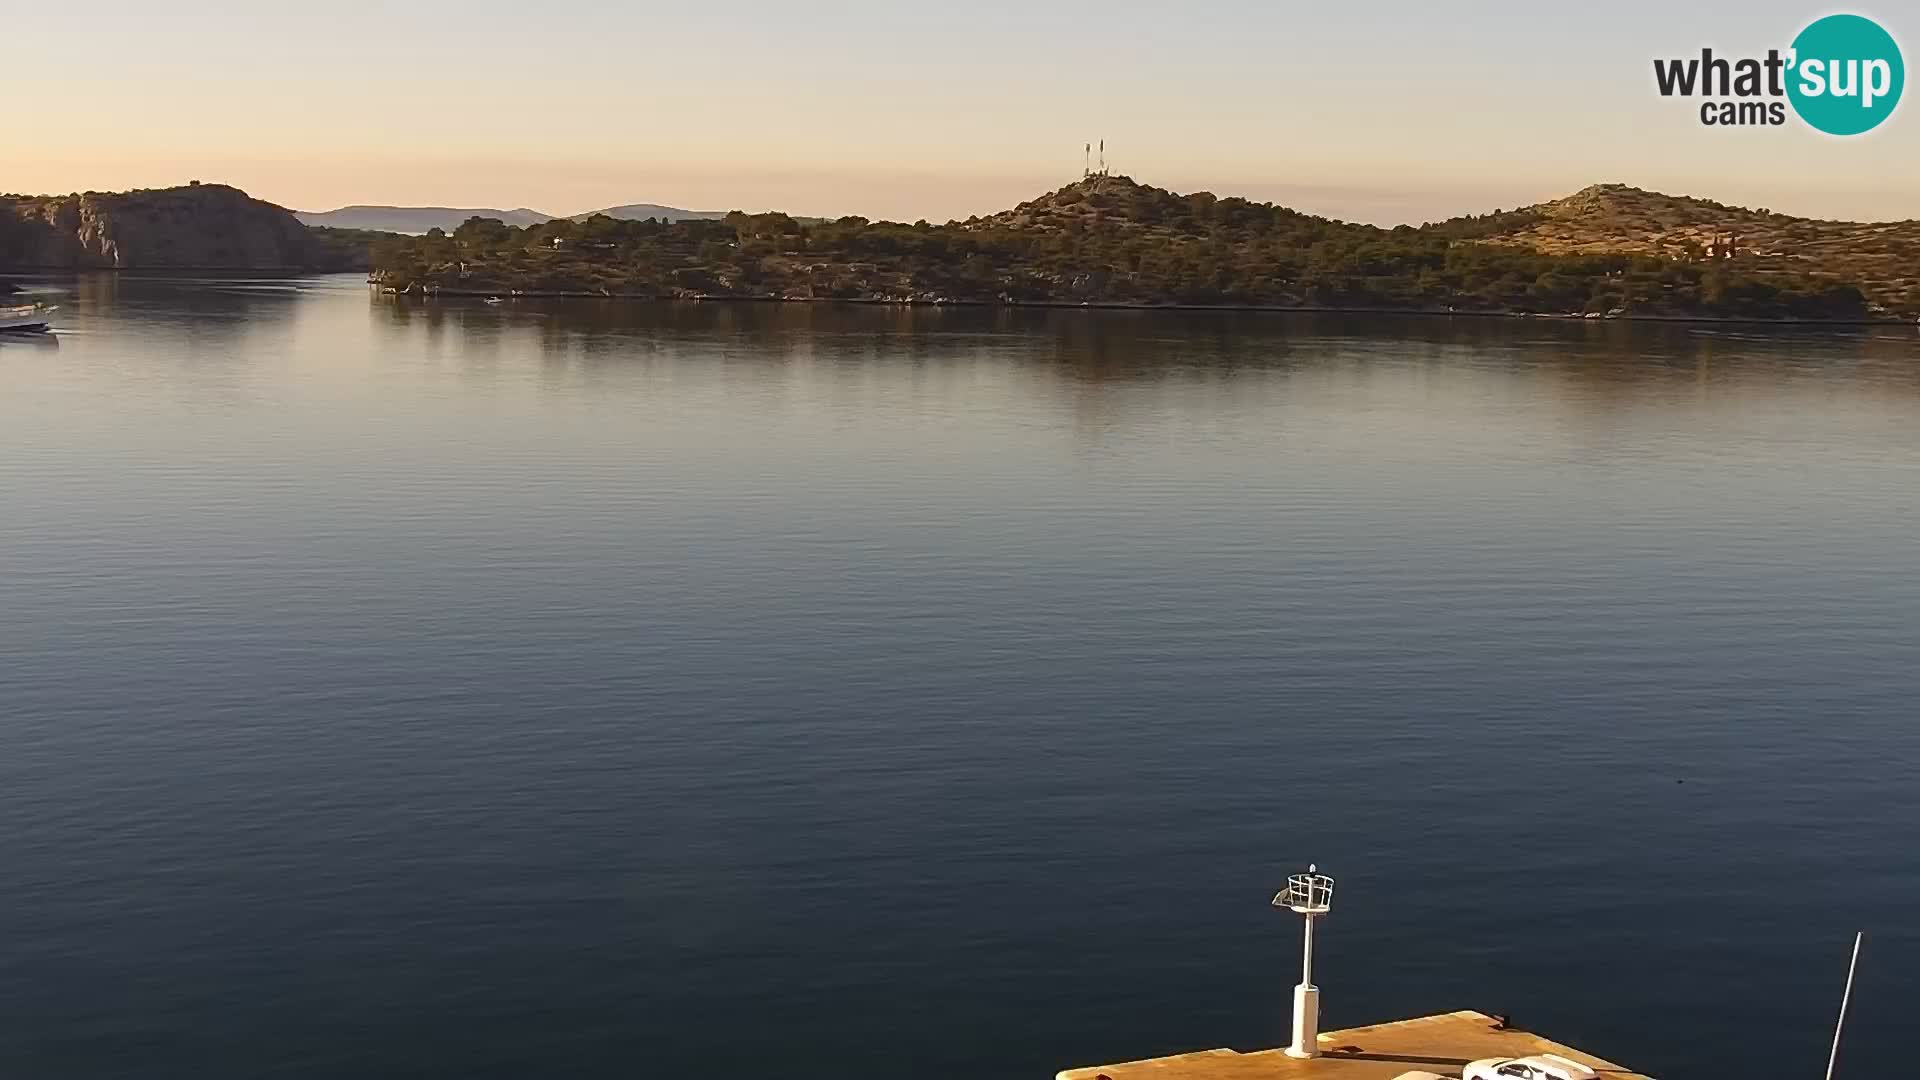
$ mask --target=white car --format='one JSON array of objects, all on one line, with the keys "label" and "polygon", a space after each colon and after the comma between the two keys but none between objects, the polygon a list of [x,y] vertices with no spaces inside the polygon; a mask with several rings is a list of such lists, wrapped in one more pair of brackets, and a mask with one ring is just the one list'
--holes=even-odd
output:
[{"label": "white car", "polygon": [[1596,1080],[1597,1074],[1593,1069],[1583,1064],[1555,1054],[1541,1054],[1534,1056],[1512,1059],[1492,1058],[1471,1062],[1463,1069],[1463,1080]]}]

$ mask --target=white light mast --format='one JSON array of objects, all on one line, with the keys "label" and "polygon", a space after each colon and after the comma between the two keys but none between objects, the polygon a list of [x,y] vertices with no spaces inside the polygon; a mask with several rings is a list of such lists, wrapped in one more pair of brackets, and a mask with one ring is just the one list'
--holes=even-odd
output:
[{"label": "white light mast", "polygon": [[1294,989],[1293,1002],[1292,1040],[1285,1052],[1296,1059],[1318,1057],[1319,990],[1312,982],[1313,936],[1315,918],[1329,913],[1334,884],[1331,877],[1317,873],[1317,866],[1310,864],[1308,873],[1289,876],[1287,888],[1273,897],[1272,906],[1291,909],[1305,920],[1302,979]]},{"label": "white light mast", "polygon": [[1856,935],[1846,983],[1826,1073],[1826,1080],[1832,1080],[1843,1028],[1846,1017],[1861,947],[1865,931],[1858,931]]}]

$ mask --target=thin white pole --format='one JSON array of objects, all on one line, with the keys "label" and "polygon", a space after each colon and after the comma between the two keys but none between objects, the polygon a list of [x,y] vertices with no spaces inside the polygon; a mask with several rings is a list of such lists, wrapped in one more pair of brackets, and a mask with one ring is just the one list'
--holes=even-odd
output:
[{"label": "thin white pole", "polygon": [[1863,937],[1863,932],[1857,932],[1840,1010],[1826,1074],[1826,1080],[1832,1080],[1833,1076],[1844,1023],[1846,1017]]},{"label": "thin white pole", "polygon": [[1305,917],[1305,932],[1303,956],[1303,967],[1302,986],[1312,986],[1313,925],[1315,920],[1311,914]]}]

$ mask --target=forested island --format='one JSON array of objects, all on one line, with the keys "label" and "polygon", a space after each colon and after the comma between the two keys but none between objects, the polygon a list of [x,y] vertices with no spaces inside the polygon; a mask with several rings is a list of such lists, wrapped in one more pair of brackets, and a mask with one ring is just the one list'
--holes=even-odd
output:
[{"label": "forested island", "polygon": [[1920,221],[1877,225],[1816,221],[1606,184],[1539,206],[1393,229],[1342,222],[1239,198],[1177,194],[1117,176],[1095,175],[1002,213],[942,224],[877,222],[858,217],[808,223],[780,213],[728,215],[720,220],[561,219],[520,227],[477,217],[453,230],[375,241],[372,280],[395,292],[940,303],[1300,307],[1568,315],[1863,321],[1920,315]]}]

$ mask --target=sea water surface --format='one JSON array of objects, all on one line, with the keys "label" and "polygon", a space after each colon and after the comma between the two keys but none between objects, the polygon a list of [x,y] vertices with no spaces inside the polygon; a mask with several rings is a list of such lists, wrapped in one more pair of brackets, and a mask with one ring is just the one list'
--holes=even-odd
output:
[{"label": "sea water surface", "polygon": [[1920,336],[1911,330],[1755,333],[1751,328],[1234,314],[694,305],[395,303],[348,279],[255,282],[125,277],[67,281],[57,343],[0,343],[0,1075],[28,1077],[638,1077],[1011,1080],[1178,1050],[1284,1043],[1301,927],[1267,900],[1311,860],[1339,880],[1316,957],[1327,1028],[1476,1007],[1658,1076],[1815,1076],[1824,1065],[1854,930],[1868,931],[1839,1076],[1894,1075],[1920,982]]}]

